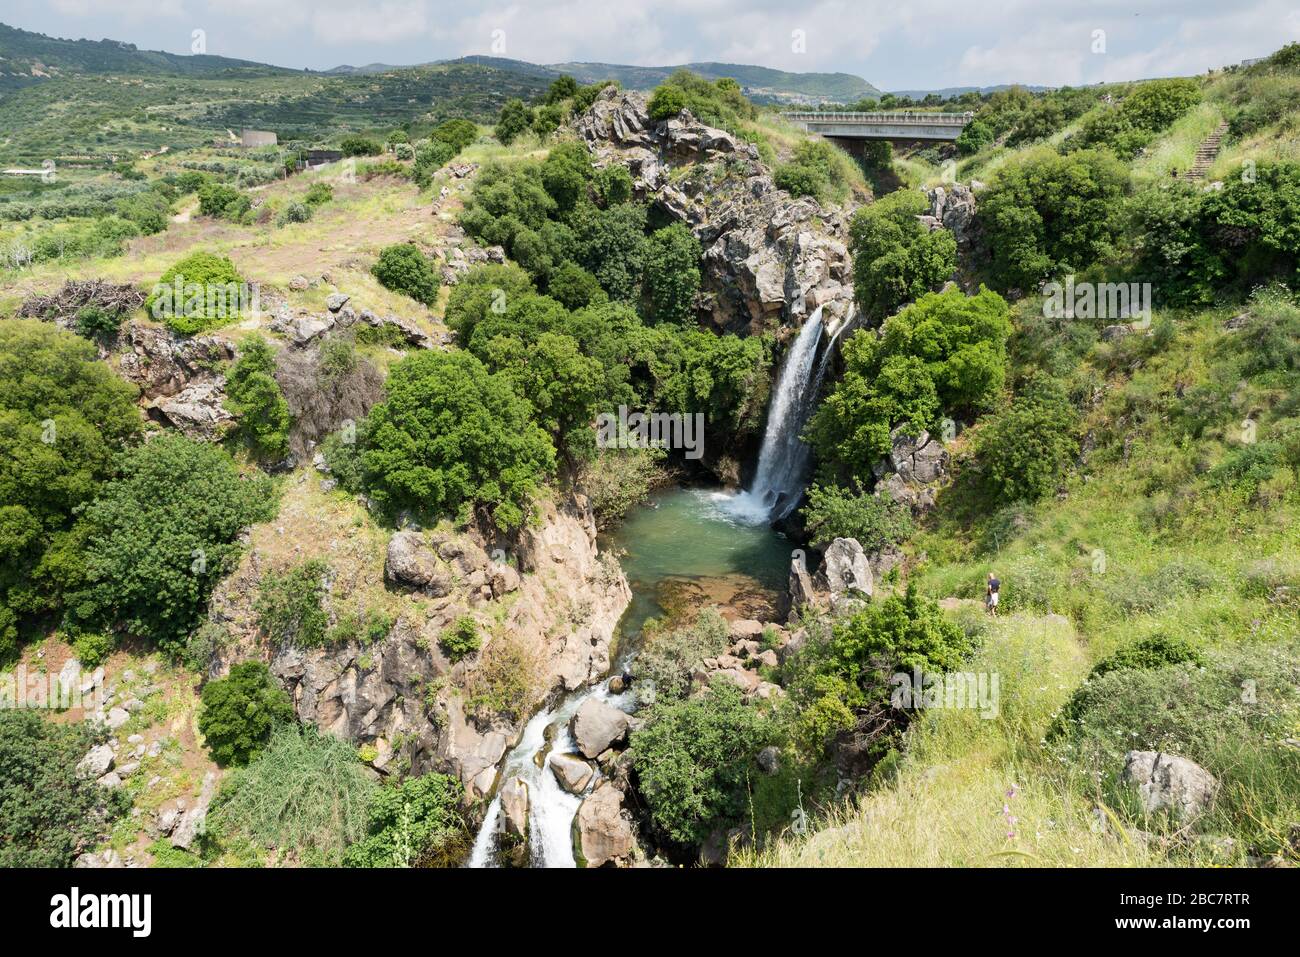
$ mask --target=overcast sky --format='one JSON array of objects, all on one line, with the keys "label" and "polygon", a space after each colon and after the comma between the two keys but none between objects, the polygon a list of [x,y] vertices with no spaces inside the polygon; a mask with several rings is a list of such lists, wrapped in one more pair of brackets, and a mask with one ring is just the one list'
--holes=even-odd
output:
[{"label": "overcast sky", "polygon": [[1133,0],[983,0],[597,0],[87,0],[6,0],[0,22],[61,37],[125,39],[143,48],[190,53],[194,29],[205,31],[207,52],[294,67],[325,69],[343,63],[416,63],[471,54],[495,54],[542,63],[578,60],[650,65],[703,61],[750,63],[803,72],[850,72],[888,90],[1025,82],[1052,86],[1195,73],[1268,53],[1300,35],[1300,6],[1293,0]]}]

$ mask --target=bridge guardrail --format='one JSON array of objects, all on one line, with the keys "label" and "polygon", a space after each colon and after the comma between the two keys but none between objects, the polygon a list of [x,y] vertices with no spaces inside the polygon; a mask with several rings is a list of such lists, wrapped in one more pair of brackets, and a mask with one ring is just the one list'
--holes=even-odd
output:
[{"label": "bridge guardrail", "polygon": [[806,122],[842,122],[929,125],[937,123],[947,125],[960,124],[964,126],[972,121],[974,117],[973,112],[957,113],[881,112],[791,112],[783,114],[788,119]]}]

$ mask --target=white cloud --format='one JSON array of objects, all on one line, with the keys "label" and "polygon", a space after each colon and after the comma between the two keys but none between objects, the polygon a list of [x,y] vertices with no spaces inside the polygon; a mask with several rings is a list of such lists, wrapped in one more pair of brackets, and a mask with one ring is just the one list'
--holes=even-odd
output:
[{"label": "white cloud", "polygon": [[[493,53],[493,30],[503,30],[505,56],[542,63],[574,60],[659,65],[702,60],[753,63],[795,71],[852,72],[888,89],[1004,83],[1071,84],[1197,72],[1266,53],[1300,36],[1300,15],[1291,0],[1240,0],[1231,8],[1216,0],[1066,0],[1011,0],[999,4],[952,0],[480,0],[88,0],[7,0],[6,23],[63,36],[112,36],[145,47],[186,51],[190,26],[206,28],[212,52],[287,65],[326,68],[341,62],[414,63],[474,53]],[[1107,53],[1097,56],[1089,50],[1093,29],[1107,30]],[[806,51],[791,49],[794,30],[804,31]]]}]

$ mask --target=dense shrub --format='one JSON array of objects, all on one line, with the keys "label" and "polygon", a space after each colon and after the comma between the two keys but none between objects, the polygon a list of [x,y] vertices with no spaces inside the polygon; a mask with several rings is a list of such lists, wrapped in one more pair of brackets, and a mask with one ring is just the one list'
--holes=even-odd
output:
[{"label": "dense shrub", "polygon": [[283,859],[308,866],[341,866],[348,847],[366,836],[372,803],[379,794],[379,787],[371,780],[354,747],[334,736],[291,724],[280,724],[256,760],[227,777],[208,815],[208,830],[222,847],[235,852],[278,853]]},{"label": "dense shrub", "polygon": [[976,296],[968,297],[957,290],[928,294],[885,322],[879,338],[871,332],[853,334],[843,346],[844,376],[811,419],[808,432],[821,458],[833,470],[864,478],[870,475],[873,464],[891,449],[890,429],[902,424],[913,434],[935,427],[941,412],[989,408],[1000,392],[1005,376],[1006,342],[1011,330],[1007,304],[995,293],[982,288]]},{"label": "dense shrub", "polygon": [[475,356],[464,353],[421,352],[407,357],[393,367],[385,386],[386,398],[370,412],[363,461],[367,485],[381,505],[394,509],[410,508],[422,513],[457,514],[464,508],[477,505],[491,513],[500,528],[517,528],[529,512],[529,499],[554,464],[554,450],[545,433],[532,421],[530,404],[516,394],[505,379],[491,374]]},{"label": "dense shrub", "polygon": [[197,623],[212,586],[232,568],[240,550],[239,535],[245,527],[270,517],[273,501],[269,479],[242,479],[232,459],[220,448],[175,434],[164,434],[120,457],[118,476],[102,486],[94,501],[86,506],[77,529],[78,538],[84,542],[84,580],[68,600],[69,613],[74,621],[91,627],[119,623],[128,631],[178,654],[186,636]]},{"label": "dense shrub", "polygon": [[82,564],[70,531],[75,510],[93,497],[100,483],[113,474],[115,453],[137,440],[143,423],[134,402],[136,389],[116,377],[98,358],[94,344],[37,320],[7,320],[0,324],[0,440],[7,453],[0,457],[0,662],[16,652],[18,618],[57,609],[69,572],[74,580]]},{"label": "dense shrub", "polygon": [[1106,109],[1086,120],[1079,133],[1068,141],[1069,147],[1107,147],[1123,159],[1131,158],[1144,146],[1200,101],[1200,89],[1196,80],[1185,78],[1147,81],[1137,85],[1123,98],[1118,107]]},{"label": "dense shrub", "polygon": [[1055,275],[1082,270],[1103,259],[1112,250],[1123,221],[1123,199],[1128,191],[1128,173],[1122,163],[1109,153],[1083,149],[1065,156],[1050,152],[1037,153],[1018,165],[1004,167],[982,198],[976,215],[993,250],[989,271],[994,284],[1001,289],[1035,290],[1040,282]]},{"label": "dense shrub", "polygon": [[239,222],[249,210],[250,204],[248,197],[235,187],[225,184],[213,182],[206,182],[198,187],[199,211],[202,215],[224,218]]},{"label": "dense shrub", "polygon": [[886,494],[872,494],[863,490],[859,483],[852,489],[839,486],[814,484],[808,490],[803,515],[811,543],[818,548],[828,546],[835,538],[855,538],[868,554],[899,544],[911,536],[913,527],[910,507],[895,501]]},{"label": "dense shrub", "polygon": [[334,192],[332,184],[317,181],[311,184],[303,195],[303,202],[312,207],[321,205],[332,200]]},{"label": "dense shrub", "polygon": [[609,298],[593,274],[574,262],[565,262],[552,272],[548,280],[547,294],[571,310],[577,310],[592,304],[606,302]]},{"label": "dense shrub", "polygon": [[518,137],[529,129],[533,121],[532,111],[522,100],[515,98],[506,101],[499,114],[494,130],[494,135],[503,145],[510,146]]},{"label": "dense shrub", "polygon": [[668,473],[663,464],[667,453],[663,449],[649,448],[645,449],[603,449],[583,466],[579,482],[591,505],[599,529],[605,529],[617,523],[634,507],[643,503],[654,488],[667,483]]},{"label": "dense shrub", "polygon": [[858,210],[850,225],[850,245],[854,260],[855,300],[864,313],[873,318],[882,318],[893,313],[898,307],[938,287],[951,277],[956,267],[956,243],[948,230],[927,231],[916,219],[926,208],[923,196],[919,191],[900,190]]},{"label": "dense shrub", "polygon": [[987,124],[977,118],[965,126],[955,142],[960,155],[965,156],[973,155],[991,143],[996,136]]},{"label": "dense shrub", "polygon": [[460,616],[451,627],[443,631],[439,638],[439,642],[452,662],[458,662],[477,651],[481,645],[477,624],[471,616]]},{"label": "dense shrub", "polygon": [[464,788],[456,777],[437,773],[429,773],[378,789],[368,805],[366,835],[348,848],[343,861],[344,866],[361,867],[461,866],[466,836],[466,825],[458,806]]},{"label": "dense shrub", "polygon": [[294,720],[293,704],[262,661],[246,661],[232,666],[228,676],[210,681],[203,687],[197,725],[215,759],[220,765],[245,764],[259,755],[277,726]]},{"label": "dense shrub", "polygon": [[649,100],[648,106],[650,119],[660,121],[675,118],[685,106],[685,94],[675,86],[663,85],[654,90]]},{"label": "dense shrub", "polygon": [[851,167],[849,158],[830,143],[821,139],[801,141],[795,148],[791,160],[776,167],[773,178],[776,185],[796,196],[809,196],[821,202],[842,201],[847,193]]},{"label": "dense shrub", "polygon": [[239,354],[227,377],[227,393],[229,410],[239,418],[238,432],[260,456],[275,459],[281,458],[288,452],[288,439],[291,422],[287,402],[275,376],[275,353],[265,338],[255,333],[242,340]]},{"label": "dense shrub", "polygon": [[88,632],[76,636],[71,643],[73,653],[83,667],[94,669],[103,664],[116,646],[116,636],[110,632]]},{"label": "dense shrub", "polygon": [[1055,380],[1035,379],[1013,400],[1009,408],[996,416],[979,430],[976,445],[976,453],[985,480],[992,491],[1002,502],[1035,501],[1056,490],[1064,473],[1078,453],[1078,442],[1075,433],[1078,416],[1063,387]]},{"label": "dense shrub", "polygon": [[731,643],[729,626],[716,609],[705,609],[691,625],[668,630],[657,627],[647,627],[643,636],[643,647],[636,659],[637,693],[647,704],[646,687],[653,688],[653,700],[684,699],[692,688],[692,676],[706,658],[715,658],[727,651]]},{"label": "dense shrub", "polygon": [[102,832],[112,826],[131,804],[123,790],[111,791],[92,780],[82,779],[75,768],[90,747],[98,743],[87,722],[56,723],[29,709],[4,708],[0,710],[0,836],[0,868],[69,868],[77,855],[95,846]]},{"label": "dense shrub", "polygon": [[852,727],[859,713],[877,710],[888,704],[891,696],[890,677],[897,672],[945,672],[957,669],[974,650],[969,637],[959,626],[946,619],[936,603],[918,594],[914,583],[909,583],[906,591],[869,604],[864,610],[827,628],[811,629],[807,643],[785,670],[786,686],[790,695],[797,737],[801,744],[816,754],[834,734]]},{"label": "dense shrub", "polygon": [[676,223],[653,232],[646,242],[644,249],[644,272],[643,293],[649,303],[649,314],[655,321],[685,323],[693,320],[695,315],[695,299],[700,289],[701,275],[699,267],[702,251],[699,243],[684,224]]},{"label": "dense shrub", "polygon": [[416,183],[422,187],[428,186],[434,173],[452,160],[457,151],[454,145],[443,140],[433,139],[418,146],[415,151],[412,175]]},{"label": "dense shrub", "polygon": [[646,803],[652,829],[664,839],[679,845],[701,845],[715,828],[740,821],[745,808],[746,783],[751,776],[759,774],[754,756],[775,737],[773,725],[759,710],[745,705],[738,689],[725,682],[710,688],[703,697],[662,701],[648,711],[643,729],[632,733],[631,750],[639,791]]},{"label": "dense shrub", "polygon": [[155,319],[164,320],[169,327],[182,334],[195,334],[238,320],[248,303],[245,284],[230,258],[204,252],[196,252],[178,261],[164,272],[146,300],[146,309]]},{"label": "dense shrub", "polygon": [[377,156],[384,152],[383,144],[372,138],[361,135],[351,135],[343,138],[340,142],[340,150],[345,157],[368,156]]},{"label": "dense shrub", "polygon": [[320,645],[325,640],[328,617],[323,606],[329,567],[322,559],[310,559],[279,572],[267,572],[260,581],[255,606],[259,626],[275,645],[295,644],[304,647]]},{"label": "dense shrub", "polygon": [[372,273],[385,288],[404,294],[425,305],[432,305],[436,300],[441,279],[433,265],[413,243],[400,243],[385,247],[371,269]]}]

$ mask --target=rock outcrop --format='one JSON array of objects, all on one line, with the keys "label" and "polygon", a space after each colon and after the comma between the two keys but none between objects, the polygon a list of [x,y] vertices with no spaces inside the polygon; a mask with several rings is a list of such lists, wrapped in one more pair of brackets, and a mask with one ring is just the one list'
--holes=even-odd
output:
[{"label": "rock outcrop", "polygon": [[612,864],[626,864],[630,859],[636,845],[632,825],[627,814],[622,807],[624,794],[608,781],[603,781],[580,805],[574,820],[574,839],[575,855],[580,865],[591,868]]},{"label": "rock outcrop", "polygon": [[1190,820],[1206,810],[1213,801],[1218,785],[1214,776],[1197,764],[1179,756],[1153,751],[1131,751],[1126,754],[1122,778],[1125,783],[1136,788],[1143,808],[1149,814],[1167,810],[1182,820]]},{"label": "rock outcrop", "polygon": [[[644,94],[609,88],[573,123],[578,134],[592,150],[598,167],[620,162],[629,168],[637,194],[652,201],[665,213],[689,226],[704,248],[701,308],[722,331],[757,331],[784,323],[796,325],[820,305],[829,324],[847,318],[852,308],[851,263],[847,248],[847,220],[845,211],[824,209],[813,200],[795,197],[777,188],[754,146],[700,122],[685,109],[675,118],[657,122],[650,119]],[[669,178],[669,171],[689,165],[684,175]]]},{"label": "rock outcrop", "polygon": [[915,512],[923,512],[933,507],[938,487],[948,472],[950,457],[942,442],[932,437],[924,430],[914,437],[907,434],[901,425],[891,432],[891,452],[874,467],[877,483],[877,490],[890,496],[895,501],[908,505]]},{"label": "rock outcrop", "polygon": [[549,760],[549,765],[556,779],[565,790],[574,794],[581,794],[593,777],[594,771],[591,765],[576,755],[568,754],[552,754]]},{"label": "rock outcrop", "polygon": [[922,223],[933,229],[945,228],[951,232],[960,247],[969,244],[973,237],[973,226],[976,208],[976,197],[971,187],[958,183],[953,183],[945,187],[933,187],[924,191],[930,204],[928,214],[921,217]]},{"label": "rock outcrop", "polygon": [[[215,676],[243,657],[262,656],[292,696],[299,719],[356,744],[373,746],[381,757],[371,763],[381,772],[398,759],[416,774],[434,770],[459,776],[469,801],[478,801],[494,791],[500,762],[520,731],[519,719],[470,706],[467,692],[495,640],[515,642],[533,664],[539,698],[574,690],[603,677],[609,668],[609,643],[631,593],[618,564],[597,552],[594,519],[584,498],[561,507],[547,506],[538,525],[526,528],[510,546],[519,570],[492,557],[476,534],[404,529],[393,534],[383,556],[383,577],[392,589],[413,588],[387,636],[370,644],[354,641],[323,647],[264,647],[252,605],[263,570],[255,543],[234,573],[219,585],[210,604],[210,616],[232,634],[232,644],[209,670]],[[484,645],[478,653],[452,663],[440,645],[439,638],[460,616],[479,619]]]},{"label": "rock outcrop", "polygon": [[836,538],[825,551],[823,564],[820,573],[830,594],[831,608],[838,612],[850,611],[863,601],[872,598],[874,582],[867,557],[858,541],[853,538]]}]

